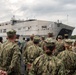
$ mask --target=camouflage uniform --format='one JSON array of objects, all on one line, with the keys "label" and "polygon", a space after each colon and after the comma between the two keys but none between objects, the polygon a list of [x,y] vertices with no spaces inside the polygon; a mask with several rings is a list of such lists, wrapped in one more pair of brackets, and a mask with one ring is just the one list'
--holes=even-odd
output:
[{"label": "camouflage uniform", "polygon": [[[66,50],[64,51],[59,54],[58,55],[57,57],[63,61],[61,62],[63,62],[66,69],[66,71],[67,75],[74,75],[74,74],[76,71],[76,54],[75,53],[71,51]],[[75,73],[75,75],[76,75],[76,74]]]},{"label": "camouflage uniform", "polygon": [[43,50],[44,48],[45,42],[43,41],[42,40],[39,44],[39,45]]},{"label": "camouflage uniform", "polygon": [[76,39],[74,43],[73,41],[73,47],[72,48],[73,52],[75,52],[76,54]]},{"label": "camouflage uniform", "polygon": [[68,34],[64,34],[64,37],[63,42],[64,42],[69,39],[68,37],[70,36]]},{"label": "camouflage uniform", "polygon": [[[36,59],[33,63],[33,64],[29,73],[29,75],[65,75],[65,71],[64,66],[61,61],[61,60],[57,58],[51,54],[50,55],[44,54],[42,55],[37,58]],[[45,40],[49,42],[46,43],[46,46],[51,46],[51,48],[54,44],[54,42],[49,40],[52,40],[50,38],[47,40]]]},{"label": "camouflage uniform", "polygon": [[[72,50],[68,49],[64,51],[59,54],[58,55],[57,57],[62,60],[62,61],[64,64],[66,72],[66,75],[76,75],[76,53],[72,52]],[[68,45],[71,44],[71,41],[67,40],[69,41],[67,41]]]},{"label": "camouflage uniform", "polygon": [[[20,57],[21,53],[20,53],[18,45],[14,42],[12,42],[9,40],[8,40],[4,43],[3,43],[1,56],[0,59],[0,69],[7,72],[8,74],[9,75],[20,75]],[[14,31],[10,31],[6,34],[8,35],[12,35],[15,34]]]},{"label": "camouflage uniform", "polygon": [[[24,58],[27,69],[28,69],[28,65],[31,65],[36,58],[42,54],[43,54],[43,51],[38,45],[34,44],[33,45],[27,48],[24,53]],[[34,37],[34,41],[38,41],[40,40],[36,37],[35,39]]]},{"label": "camouflage uniform", "polygon": [[71,48],[74,50],[72,51],[76,53],[76,47]]},{"label": "camouflage uniform", "polygon": [[31,40],[27,42],[26,45],[26,50],[29,46],[33,45],[33,41]]},{"label": "camouflage uniform", "polygon": [[31,63],[39,56],[42,54],[43,54],[43,50],[39,47],[35,45],[30,46],[25,52],[24,55],[25,59],[25,63],[29,63],[27,62]]},{"label": "camouflage uniform", "polygon": [[2,49],[1,51],[2,46],[2,43],[0,43],[0,56],[1,54]]},{"label": "camouflage uniform", "polygon": [[63,41],[59,42],[60,41],[56,41],[56,49],[54,53],[54,55],[57,55],[65,49],[64,46],[64,45]]},{"label": "camouflage uniform", "polygon": [[33,33],[31,36],[30,34],[30,42],[29,40],[26,44],[26,48],[27,48],[32,45],[33,45],[33,41],[34,35]]}]

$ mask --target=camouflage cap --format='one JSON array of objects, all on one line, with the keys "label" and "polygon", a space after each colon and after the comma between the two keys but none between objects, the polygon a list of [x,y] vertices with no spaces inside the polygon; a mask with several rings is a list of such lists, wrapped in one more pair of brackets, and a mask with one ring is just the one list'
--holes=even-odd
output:
[{"label": "camouflage cap", "polygon": [[45,36],[41,36],[41,38],[45,40]]},{"label": "camouflage cap", "polygon": [[48,35],[50,36],[54,36],[54,34],[49,32]]},{"label": "camouflage cap", "polygon": [[64,36],[68,36],[68,34],[64,34]]},{"label": "camouflage cap", "polygon": [[69,45],[73,43],[73,40],[69,39],[67,39],[66,38],[65,43],[69,44]]},{"label": "camouflage cap", "polygon": [[60,36],[59,34],[58,38],[62,38],[61,34]]},{"label": "camouflage cap", "polygon": [[53,39],[49,38],[48,37],[45,41],[46,44],[44,45],[49,46],[54,46],[56,41]]},{"label": "camouflage cap", "polygon": [[38,42],[40,41],[40,37],[38,36],[34,36],[34,37],[33,41]]},{"label": "camouflage cap", "polygon": [[16,31],[12,29],[8,31],[7,34],[8,36],[16,34]]}]

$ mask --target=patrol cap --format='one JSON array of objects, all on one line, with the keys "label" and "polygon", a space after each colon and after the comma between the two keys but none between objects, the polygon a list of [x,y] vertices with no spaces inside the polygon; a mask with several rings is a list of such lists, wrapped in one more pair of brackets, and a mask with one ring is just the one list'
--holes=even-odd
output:
[{"label": "patrol cap", "polygon": [[58,38],[62,38],[61,34],[60,36],[59,34]]},{"label": "patrol cap", "polygon": [[53,35],[54,37],[53,33],[48,33],[48,36],[52,37]]},{"label": "patrol cap", "polygon": [[56,42],[54,39],[48,38],[45,40],[45,45],[48,46],[55,46],[55,42]]},{"label": "patrol cap", "polygon": [[64,36],[68,36],[68,34],[64,34]]},{"label": "patrol cap", "polygon": [[69,39],[66,39],[65,42],[66,43],[70,45],[73,43],[73,40]]},{"label": "patrol cap", "polygon": [[40,37],[38,36],[34,36],[33,42],[34,41],[35,42],[39,42],[40,41]]},{"label": "patrol cap", "polygon": [[45,36],[41,36],[42,39],[45,39]]},{"label": "patrol cap", "polygon": [[12,29],[8,31],[7,34],[8,36],[12,36],[16,34],[16,31],[13,29]]}]

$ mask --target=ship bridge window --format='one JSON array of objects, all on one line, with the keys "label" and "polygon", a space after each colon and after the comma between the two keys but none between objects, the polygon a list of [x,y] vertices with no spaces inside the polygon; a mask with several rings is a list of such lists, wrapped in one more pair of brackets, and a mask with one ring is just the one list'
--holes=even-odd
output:
[{"label": "ship bridge window", "polygon": [[47,29],[47,26],[42,26],[43,31],[44,30]]},{"label": "ship bridge window", "polygon": [[42,28],[47,28],[47,26],[42,26]]},{"label": "ship bridge window", "polygon": [[4,34],[6,31],[6,29],[3,29]]},{"label": "ship bridge window", "polygon": [[6,25],[8,25],[7,22]]}]

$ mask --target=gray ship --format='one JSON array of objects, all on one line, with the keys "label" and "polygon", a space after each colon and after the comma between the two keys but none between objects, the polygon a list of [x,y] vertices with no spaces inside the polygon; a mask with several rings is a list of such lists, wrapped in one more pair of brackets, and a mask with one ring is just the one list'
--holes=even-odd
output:
[{"label": "gray ship", "polygon": [[58,35],[62,35],[63,36],[65,34],[69,34],[69,38],[70,37],[74,29],[74,27],[69,26],[62,23],[49,21],[39,20],[34,19],[24,20],[17,20],[13,19],[8,22],[5,22],[0,24],[0,36],[4,36],[2,37],[6,38],[6,32],[11,29],[15,29],[17,31],[17,35],[18,34],[21,36],[25,36],[30,37],[28,36],[32,34],[42,36],[44,35],[45,36],[48,36],[46,35],[50,32],[54,34],[54,38],[57,38]]}]

